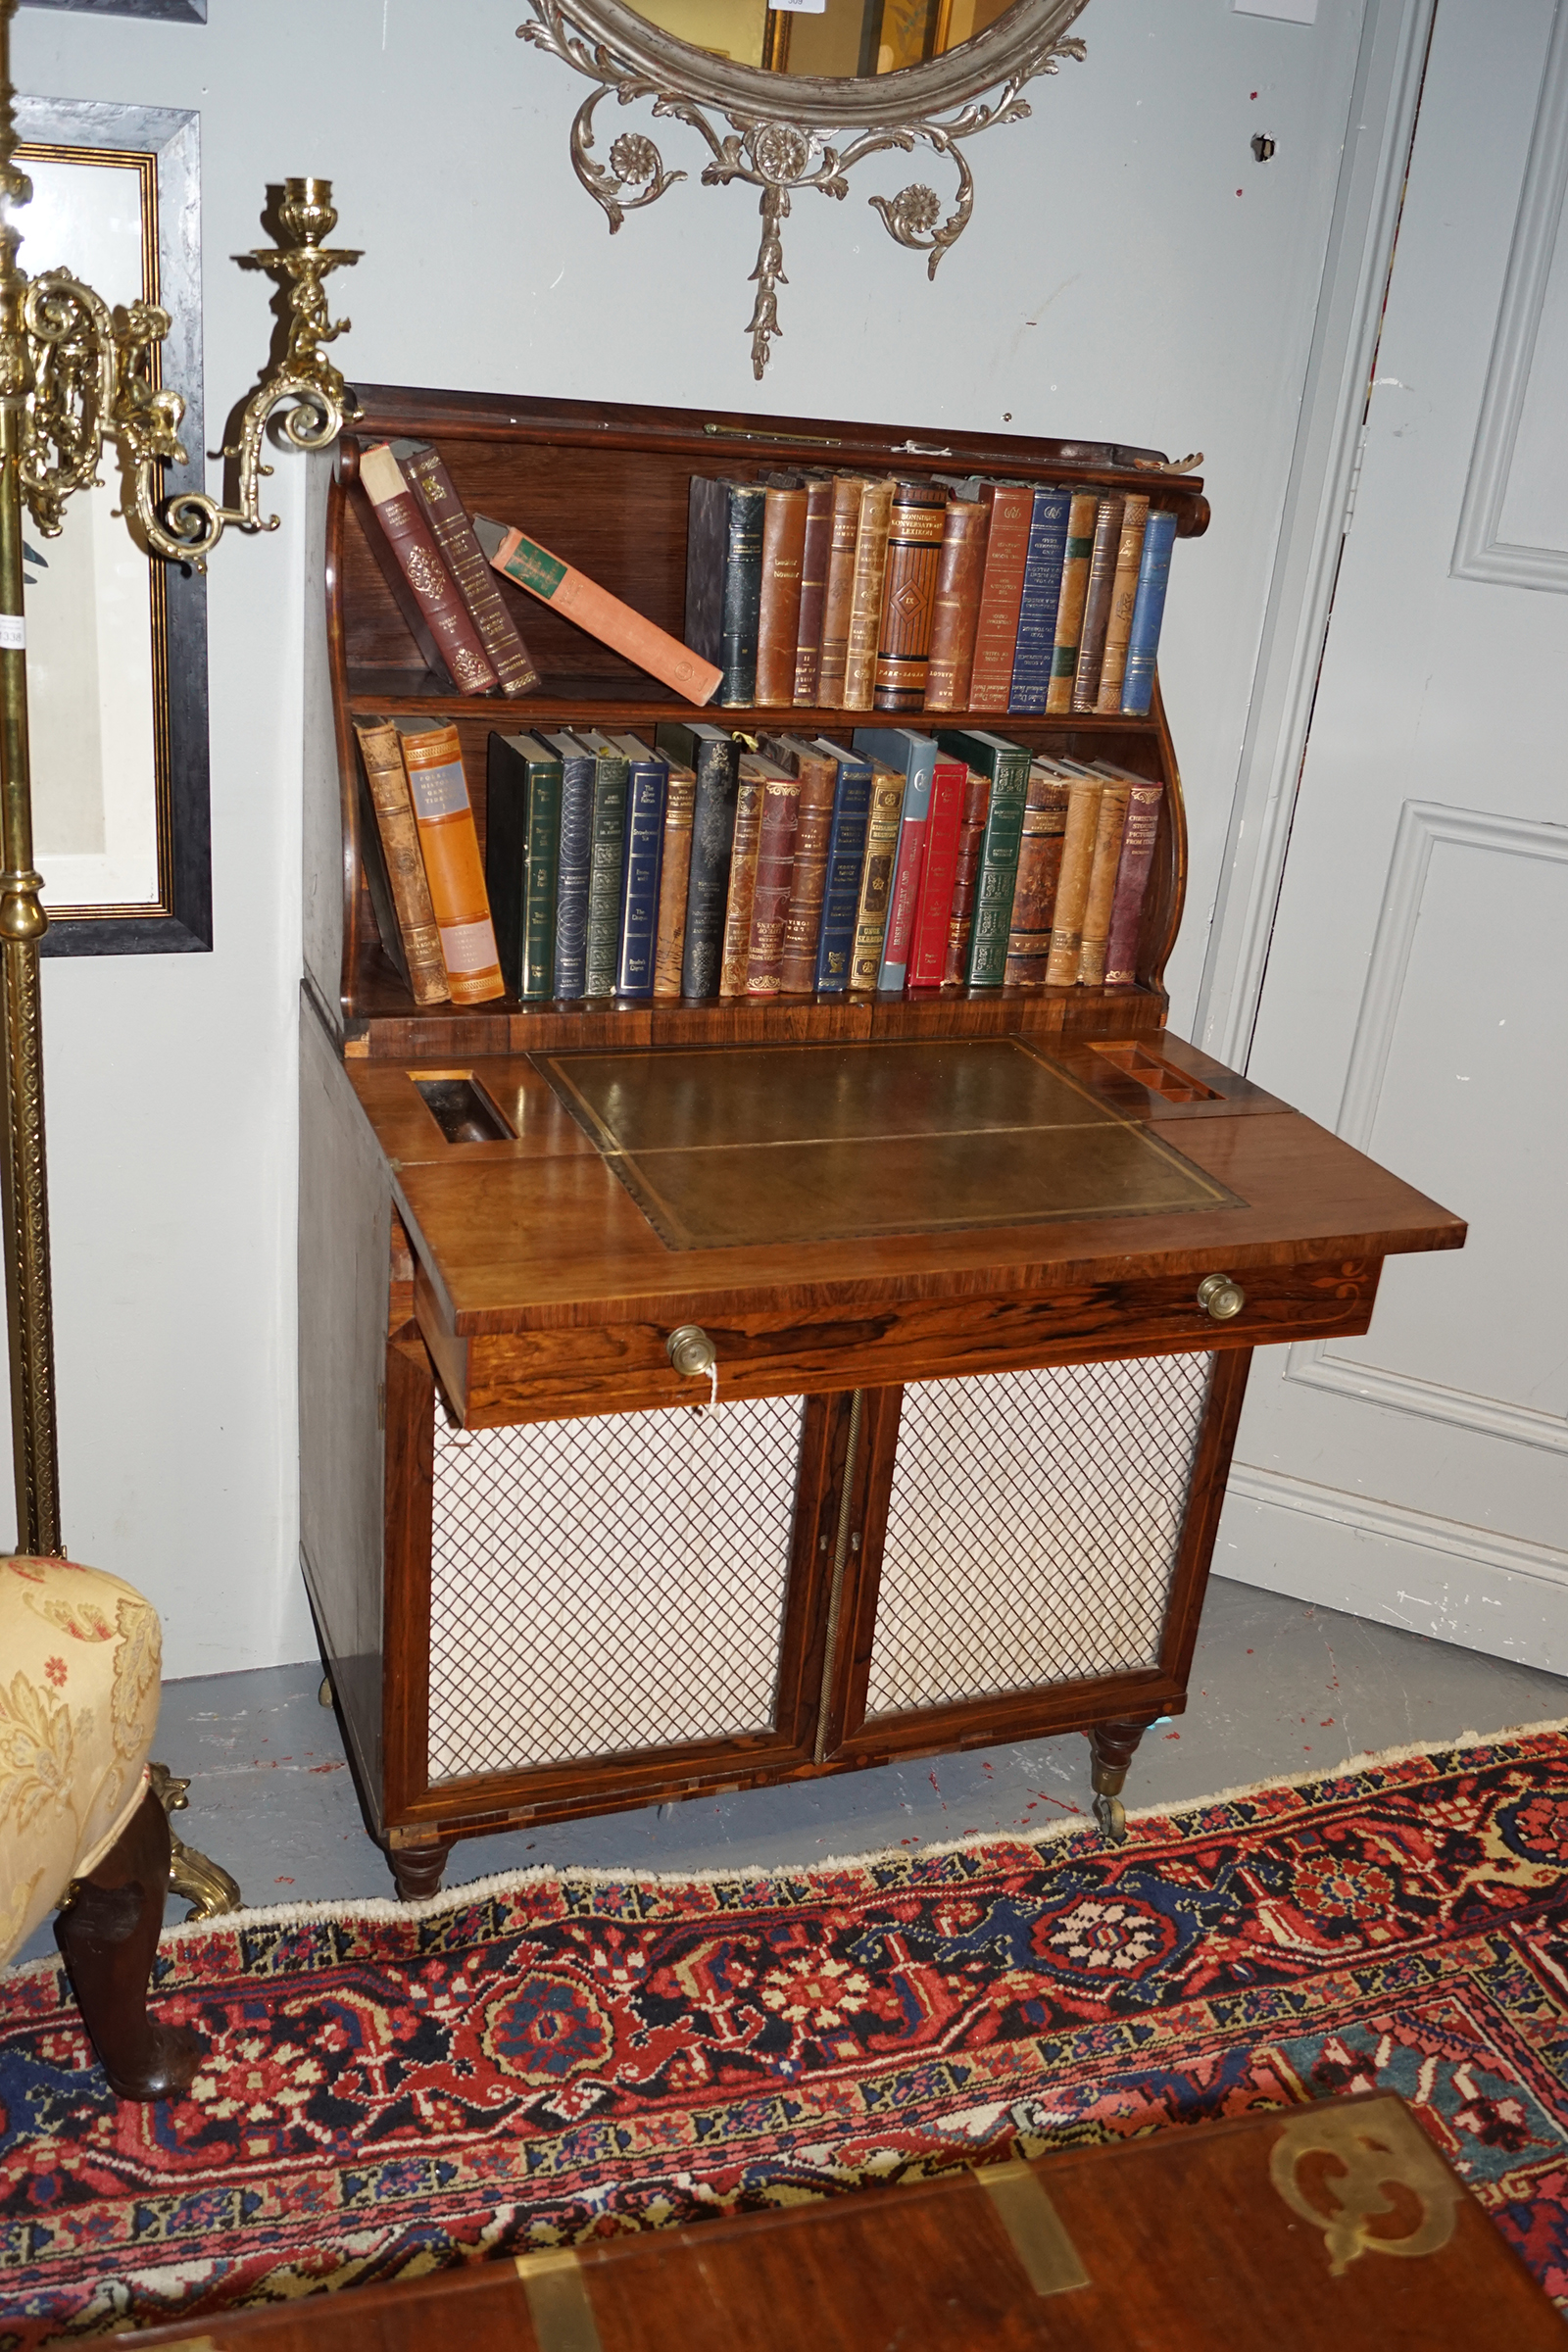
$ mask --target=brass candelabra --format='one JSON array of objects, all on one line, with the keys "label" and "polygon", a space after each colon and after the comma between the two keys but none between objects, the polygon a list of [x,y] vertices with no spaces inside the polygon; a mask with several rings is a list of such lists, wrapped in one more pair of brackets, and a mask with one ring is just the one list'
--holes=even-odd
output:
[{"label": "brass candelabra", "polygon": [[301,178],[285,182],[279,244],[244,258],[282,278],[287,292],[287,340],[281,359],[244,405],[237,440],[222,453],[233,465],[238,497],[231,507],[196,491],[163,498],[163,467],[187,459],[177,435],[185,405],[179,392],[158,386],[153,356],[172,321],[151,302],[111,307],[66,268],[28,277],[19,265],[16,212],[31,199],[30,183],[18,166],[9,35],[17,0],[0,0],[0,1030],[3,1034],[0,1133],[0,1219],[5,1254],[19,1552],[62,1552],[49,1243],[38,947],[49,925],[33,861],[23,567],[23,509],[45,538],[60,534],[69,498],[100,483],[99,464],[112,453],[126,486],[124,517],[133,537],[152,555],[200,569],[229,523],[248,533],[278,526],[259,512],[264,437],[276,411],[284,438],[303,451],[330,446],[355,409],[353,394],[322,350],[352,323],[331,318],[323,280],[360,254],[322,245],[337,221],[328,179]]}]

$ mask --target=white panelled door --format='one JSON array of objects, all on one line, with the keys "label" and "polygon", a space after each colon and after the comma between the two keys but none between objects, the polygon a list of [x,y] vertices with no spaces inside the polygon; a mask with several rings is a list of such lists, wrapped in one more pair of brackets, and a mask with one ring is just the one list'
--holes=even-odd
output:
[{"label": "white panelled door", "polygon": [[1217,1572],[1568,1673],[1568,0],[1441,0],[1433,38],[1353,508],[1339,577],[1250,1068],[1252,1076],[1471,1221],[1463,1253],[1390,1260],[1368,1337],[1258,1353],[1214,1563]]}]

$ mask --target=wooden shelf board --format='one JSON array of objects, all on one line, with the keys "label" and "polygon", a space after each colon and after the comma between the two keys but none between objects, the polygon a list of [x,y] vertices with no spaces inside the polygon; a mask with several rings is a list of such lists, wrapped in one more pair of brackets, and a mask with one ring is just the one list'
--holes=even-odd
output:
[{"label": "wooden shelf board", "polygon": [[645,692],[627,693],[624,681],[591,677],[554,683],[549,692],[509,701],[498,696],[463,696],[437,686],[427,673],[397,671],[380,678],[361,670],[350,674],[348,707],[357,715],[400,714],[507,721],[509,731],[559,730],[586,722],[613,731],[638,724],[699,720],[749,733],[840,733],[862,726],[906,726],[921,732],[970,727],[1004,735],[1013,728],[1028,731],[1155,734],[1153,716],[1087,713],[909,712],[855,711],[829,708],[774,708],[701,706],[677,701],[650,683]]}]

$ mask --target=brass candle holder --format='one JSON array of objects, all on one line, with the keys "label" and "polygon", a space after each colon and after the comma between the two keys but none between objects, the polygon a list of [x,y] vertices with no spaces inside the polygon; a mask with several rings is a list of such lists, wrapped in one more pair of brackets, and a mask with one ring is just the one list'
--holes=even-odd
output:
[{"label": "brass candle holder", "polygon": [[99,483],[101,462],[111,455],[126,485],[124,516],[133,537],[153,555],[200,569],[229,524],[249,533],[278,526],[260,513],[264,435],[277,410],[282,436],[302,451],[327,448],[355,411],[354,395],[322,350],[352,323],[331,318],[323,280],[360,254],[323,245],[337,220],[328,179],[288,179],[279,213],[283,241],[244,258],[286,281],[287,336],[283,358],[245,404],[237,441],[222,452],[233,465],[238,500],[231,507],[196,491],[162,497],[163,466],[187,460],[177,434],[186,404],[179,392],[156,386],[150,359],[172,323],[168,313],[150,302],[114,308],[66,268],[29,279],[17,261],[22,235],[13,216],[31,199],[30,183],[18,167],[9,33],[17,0],[0,0],[0,1222],[5,1253],[19,1552],[62,1553],[49,1245],[38,946],[49,925],[33,861],[23,568],[23,510],[45,539],[60,534],[69,498]]}]

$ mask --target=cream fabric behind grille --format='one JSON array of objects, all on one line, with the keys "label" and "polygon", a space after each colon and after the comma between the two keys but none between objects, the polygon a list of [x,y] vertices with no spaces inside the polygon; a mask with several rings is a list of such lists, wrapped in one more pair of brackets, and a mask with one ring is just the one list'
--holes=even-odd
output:
[{"label": "cream fabric behind grille", "polygon": [[633,1748],[754,1732],[771,1726],[792,1529],[802,1399],[794,1397],[728,1403],[710,1416],[686,1408],[612,1415],[481,1433],[451,1432],[438,1409],[435,1424],[429,1733],[430,1779],[557,1763]]},{"label": "cream fabric behind grille", "polygon": [[1155,1664],[1213,1356],[1203,1353],[921,1384],[905,1389],[867,1692],[867,1714],[877,1715]]}]

